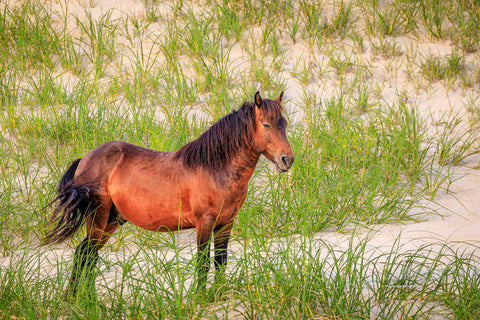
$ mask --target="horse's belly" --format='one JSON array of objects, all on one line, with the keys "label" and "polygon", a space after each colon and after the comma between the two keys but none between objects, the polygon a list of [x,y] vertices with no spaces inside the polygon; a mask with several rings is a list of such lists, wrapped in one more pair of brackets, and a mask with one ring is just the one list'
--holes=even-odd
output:
[{"label": "horse's belly", "polygon": [[130,185],[126,182],[116,188],[112,188],[110,195],[113,203],[122,217],[124,219],[142,228],[154,231],[172,231],[180,229],[195,227],[195,223],[190,205],[189,197],[187,192],[180,189],[177,185],[165,184],[159,184],[157,185],[137,183]]},{"label": "horse's belly", "polygon": [[122,218],[142,228],[153,231],[173,231],[186,228],[191,228],[195,225],[192,217],[192,213],[188,210],[182,210],[181,201],[170,201],[163,203],[158,203],[156,200],[151,202],[146,199],[136,199],[132,196],[122,198],[118,197],[112,197],[112,200]]}]

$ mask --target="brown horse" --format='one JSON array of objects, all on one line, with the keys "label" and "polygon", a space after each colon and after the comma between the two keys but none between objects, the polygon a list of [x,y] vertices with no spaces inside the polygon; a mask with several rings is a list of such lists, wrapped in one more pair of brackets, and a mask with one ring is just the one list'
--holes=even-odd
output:
[{"label": "brown horse", "polygon": [[46,235],[44,243],[59,243],[69,238],[86,222],[87,236],[75,250],[73,270],[67,292],[75,295],[80,274],[92,277],[94,267],[98,259],[98,251],[122,223],[128,221],[142,228],[154,231],[172,231],[189,228],[196,228],[197,240],[197,289],[205,289],[210,262],[210,235],[214,233],[216,277],[223,275],[227,257],[227,246],[233,222],[247,195],[248,184],[261,154],[273,162],[279,171],[286,172],[293,165],[294,157],[286,136],[286,122],[281,104],[283,93],[275,100],[262,99],[257,91],[254,104],[246,101],[239,110],[229,114],[214,124],[198,138],[172,153],[154,151],[123,142],[114,141],[103,144],[71,164],[59,183],[57,196],[53,203],[58,202],[50,221],[57,226]]}]

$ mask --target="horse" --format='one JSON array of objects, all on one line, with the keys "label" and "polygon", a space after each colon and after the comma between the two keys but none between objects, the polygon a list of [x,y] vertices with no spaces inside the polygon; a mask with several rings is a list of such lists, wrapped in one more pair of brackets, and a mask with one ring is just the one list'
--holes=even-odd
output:
[{"label": "horse", "polygon": [[107,142],[95,148],[80,159],[76,159],[65,172],[58,185],[56,198],[51,203],[56,205],[50,220],[50,225],[57,225],[44,236],[44,244],[60,243],[72,237],[82,226],[86,224],[86,238],[75,248],[73,267],[66,294],[70,296],[76,294],[81,275],[94,279],[93,272],[98,259],[98,253],[119,226],[128,221],[141,228],[153,231],[173,231],[196,227],[197,247],[196,263],[197,291],[205,290],[208,272],[210,268],[210,239],[213,232],[215,255],[214,260],[216,280],[224,274],[227,261],[227,247],[234,219],[246,199],[249,181],[262,154],[276,165],[277,171],[286,173],[294,163],[294,156],[286,135],[287,124],[282,103],[283,92],[275,100],[263,99],[257,91],[254,96],[254,102],[245,102],[239,109],[221,118],[195,140],[188,143],[174,152],[161,152],[118,141]]}]

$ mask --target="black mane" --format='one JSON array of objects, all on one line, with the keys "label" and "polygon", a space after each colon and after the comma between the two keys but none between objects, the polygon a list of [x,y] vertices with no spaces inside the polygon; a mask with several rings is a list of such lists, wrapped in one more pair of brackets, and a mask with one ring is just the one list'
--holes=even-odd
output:
[{"label": "black mane", "polygon": [[[253,141],[255,126],[255,104],[252,102],[245,102],[238,111],[234,111],[220,119],[215,123],[197,139],[185,145],[175,152],[174,159],[182,161],[185,166],[193,169],[199,167],[212,171],[226,168],[233,158],[237,156],[240,150],[250,146]],[[280,103],[263,98],[261,107],[263,114],[270,119],[280,119],[283,109]]]}]

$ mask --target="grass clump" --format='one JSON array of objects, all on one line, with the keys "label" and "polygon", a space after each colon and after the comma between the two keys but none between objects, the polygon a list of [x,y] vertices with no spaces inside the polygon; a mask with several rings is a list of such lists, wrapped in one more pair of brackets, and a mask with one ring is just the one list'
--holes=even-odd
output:
[{"label": "grass clump", "polygon": [[434,56],[434,55],[426,57],[424,60],[420,62],[419,66],[422,74],[431,82],[443,80],[447,80],[451,82],[462,76],[465,72],[465,64],[464,57],[457,53],[453,53],[449,55],[444,57]]},{"label": "grass clump", "polygon": [[0,52],[2,63],[7,62],[14,62],[18,68],[35,68],[42,65],[52,68],[55,63],[54,55],[51,54],[61,52],[59,33],[53,29],[53,20],[45,7],[34,1],[26,1],[18,6],[11,8],[8,6],[3,6],[0,15],[0,39],[2,43],[2,48]]},{"label": "grass clump", "polygon": [[89,11],[85,11],[86,21],[83,21],[77,18],[77,26],[81,32],[80,42],[83,48],[84,54],[88,59],[93,67],[94,74],[97,79],[103,77],[106,69],[111,62],[114,61],[116,53],[115,50],[115,34],[118,27],[118,21],[112,21],[111,16],[111,11],[99,17],[98,21],[94,20]]}]

